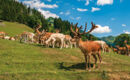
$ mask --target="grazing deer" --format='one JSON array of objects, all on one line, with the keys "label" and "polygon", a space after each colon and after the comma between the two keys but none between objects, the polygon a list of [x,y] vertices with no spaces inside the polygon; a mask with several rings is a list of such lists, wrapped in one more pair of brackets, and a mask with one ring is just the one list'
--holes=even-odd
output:
[{"label": "grazing deer", "polygon": [[9,40],[14,41],[15,41],[15,38],[14,37],[10,37]]},{"label": "grazing deer", "polygon": [[2,38],[6,36],[6,33],[2,31],[0,33],[0,38]]},{"label": "grazing deer", "polygon": [[44,32],[40,37],[40,42],[41,44],[45,44],[45,41],[48,40],[51,35],[52,34],[54,33],[48,32]]},{"label": "grazing deer", "polygon": [[51,35],[47,41],[45,41],[46,45],[48,45],[48,44],[52,39],[52,43],[54,49],[55,43],[56,41],[60,41],[61,43],[61,44],[60,48],[61,50],[64,45],[65,35],[60,33],[55,33],[51,34]]},{"label": "grazing deer", "polygon": [[72,38],[71,41],[73,47],[74,45],[75,49],[77,47],[76,44],[76,39]]},{"label": "grazing deer", "polygon": [[4,36],[3,39],[8,40],[10,39],[10,36]]},{"label": "grazing deer", "polygon": [[35,30],[36,33],[35,36],[36,41],[41,44],[44,44],[47,39],[49,38],[52,33],[50,32],[46,32],[44,29],[41,33],[39,30],[41,27],[42,26],[38,25]]},{"label": "grazing deer", "polygon": [[101,45],[103,52],[103,54],[106,50],[107,52],[107,45],[105,41],[94,41]]},{"label": "grazing deer", "polygon": [[[101,56],[101,46],[97,43],[93,41],[82,41],[81,36],[81,35],[90,33],[91,32],[96,28],[99,27],[94,24],[92,23],[94,22],[91,22],[92,26],[91,28],[87,33],[86,31],[87,27],[87,23],[83,32],[84,33],[80,33],[80,29],[82,29],[82,25],[79,29],[77,26],[78,22],[75,26],[75,32],[72,27],[73,25],[72,23],[70,29],[72,30],[70,31],[74,34],[76,41],[76,42],[78,46],[84,55],[86,64],[86,71],[87,69],[90,70],[91,70],[91,65],[90,64],[91,60],[90,62],[91,54],[93,56],[95,60],[95,64],[94,63],[93,68],[95,68],[95,65],[97,62],[97,57],[96,56],[97,54],[101,64],[102,59]],[[88,69],[88,65],[89,65],[89,69]],[[99,66],[97,67],[100,67],[100,63]],[[89,61],[89,64],[88,63]]]},{"label": "grazing deer", "polygon": [[112,50],[117,53],[118,53],[118,49],[113,47],[112,46]]},{"label": "grazing deer", "polygon": [[[65,45],[67,45],[71,47],[72,49],[72,42],[71,41],[72,37],[69,35],[65,35]],[[66,46],[65,46],[66,48],[68,47]]]},{"label": "grazing deer", "polygon": [[30,39],[32,43],[33,41],[34,43],[34,33],[28,32],[23,32],[20,37],[20,41],[21,43],[23,39],[25,43],[29,41]]},{"label": "grazing deer", "polygon": [[127,44],[127,40],[124,41],[125,45],[125,46],[127,50],[127,55],[130,56],[130,45]]},{"label": "grazing deer", "polygon": [[116,46],[118,50],[118,54],[126,54],[127,52],[126,47],[124,47]]}]

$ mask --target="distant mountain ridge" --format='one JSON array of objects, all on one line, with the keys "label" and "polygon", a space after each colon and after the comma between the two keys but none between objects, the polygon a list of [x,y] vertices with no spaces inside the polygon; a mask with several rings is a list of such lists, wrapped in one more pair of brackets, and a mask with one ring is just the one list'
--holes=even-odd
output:
[{"label": "distant mountain ridge", "polygon": [[113,43],[116,37],[114,36],[108,36],[106,37],[101,37],[100,39],[104,41]]}]

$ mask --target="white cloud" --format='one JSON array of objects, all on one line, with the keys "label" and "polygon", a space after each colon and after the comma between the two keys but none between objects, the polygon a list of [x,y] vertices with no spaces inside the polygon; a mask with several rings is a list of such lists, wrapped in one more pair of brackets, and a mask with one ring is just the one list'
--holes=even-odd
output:
[{"label": "white cloud", "polygon": [[128,31],[124,31],[126,30],[122,31],[126,34],[130,34],[130,32]]},{"label": "white cloud", "polygon": [[55,14],[50,12],[51,11],[47,11],[40,9],[37,10],[42,13],[45,17],[46,18],[52,17],[54,18],[58,18],[60,17]]},{"label": "white cloud", "polygon": [[74,20],[75,18],[71,16],[70,15],[70,19]]},{"label": "white cloud", "polygon": [[91,32],[94,33],[100,33],[98,34],[104,33],[108,33],[112,31],[109,27],[110,26],[106,26],[96,25],[99,27],[97,28]]},{"label": "white cloud", "polygon": [[84,11],[88,11],[88,9],[85,9],[77,8],[77,11],[84,12]]},{"label": "white cloud", "polygon": [[60,12],[60,14],[65,14],[62,12]]},{"label": "white cloud", "polygon": [[76,8],[71,8],[74,10]]},{"label": "white cloud", "polygon": [[65,15],[69,15],[70,13],[68,10],[65,14]]},{"label": "white cloud", "polygon": [[126,27],[126,24],[122,24],[123,27]]},{"label": "white cloud", "polygon": [[89,0],[86,0],[86,1],[85,5],[89,5]]},{"label": "white cloud", "polygon": [[112,21],[117,20],[115,18],[111,18]]},{"label": "white cloud", "polygon": [[120,0],[121,3],[123,0]]},{"label": "white cloud", "polygon": [[80,20],[81,18],[82,17],[77,17],[75,18],[71,16],[70,15],[70,19],[75,20]]},{"label": "white cloud", "polygon": [[65,13],[63,12],[58,13],[62,15],[63,15],[63,14],[67,16],[68,15],[70,15],[70,11],[66,11]]},{"label": "white cloud", "polygon": [[76,21],[77,20],[81,19],[81,17],[76,17]]},{"label": "white cloud", "polygon": [[109,4],[113,4],[113,0],[97,0],[97,5],[103,5],[101,6]]},{"label": "white cloud", "polygon": [[[52,5],[48,4],[44,4],[46,3],[39,1],[41,0],[24,0],[23,3],[26,4],[26,5],[31,7],[32,8],[36,8],[40,13],[41,11],[41,15],[42,13],[45,17],[46,18],[53,17],[54,18],[58,18],[59,16],[55,14],[50,12],[50,11],[43,10],[42,8],[57,8],[59,6],[55,4]],[[52,0],[48,0],[46,1],[50,1]]]},{"label": "white cloud", "polygon": [[28,1],[23,1],[23,3],[31,7],[32,8],[39,8],[37,9],[42,8],[57,8],[59,6],[55,4],[51,5],[43,3],[45,2],[40,2],[40,0],[26,0]]},{"label": "white cloud", "polygon": [[91,12],[100,11],[102,9],[93,7],[92,8]]}]

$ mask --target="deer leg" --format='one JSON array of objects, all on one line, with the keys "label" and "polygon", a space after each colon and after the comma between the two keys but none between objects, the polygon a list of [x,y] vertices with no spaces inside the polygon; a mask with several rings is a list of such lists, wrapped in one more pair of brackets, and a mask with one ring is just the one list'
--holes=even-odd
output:
[{"label": "deer leg", "polygon": [[95,65],[97,63],[97,59],[96,55],[93,55],[94,59],[95,59],[95,63],[94,62],[93,68],[95,68]]},{"label": "deer leg", "polygon": [[72,44],[70,40],[69,39],[69,44],[72,49]]},{"label": "deer leg", "polygon": [[55,46],[55,41],[57,40],[53,39],[53,40],[52,44],[54,49]]},{"label": "deer leg", "polygon": [[88,69],[87,57],[87,55],[83,55],[85,56],[85,60],[86,70]]},{"label": "deer leg", "polygon": [[100,62],[98,66],[98,68],[100,68],[101,60],[102,62],[101,54],[100,53],[102,52],[99,52],[98,57]]},{"label": "deer leg", "polygon": [[21,36],[20,41],[21,44],[23,38]]},{"label": "deer leg", "polygon": [[76,49],[77,47],[76,42],[74,45]]},{"label": "deer leg", "polygon": [[64,44],[64,40],[62,38],[61,40],[61,46],[60,48],[61,50]]},{"label": "deer leg", "polygon": [[88,59],[89,71],[91,71],[91,55],[88,55]]},{"label": "deer leg", "polygon": [[102,44],[102,51],[104,54],[104,46]]}]

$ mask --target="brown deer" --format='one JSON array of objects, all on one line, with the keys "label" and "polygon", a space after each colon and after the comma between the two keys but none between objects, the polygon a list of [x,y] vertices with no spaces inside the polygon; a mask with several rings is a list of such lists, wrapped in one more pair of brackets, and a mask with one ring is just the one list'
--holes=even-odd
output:
[{"label": "brown deer", "polygon": [[40,36],[40,38],[41,44],[45,44],[45,41],[48,40],[52,33],[50,32],[46,32]]},{"label": "brown deer", "polygon": [[124,41],[125,45],[125,46],[127,50],[127,55],[130,56],[130,45],[127,44],[127,40]]},{"label": "brown deer", "polygon": [[44,29],[41,33],[39,30],[41,27],[42,26],[38,25],[35,30],[36,33],[35,36],[36,41],[42,44],[45,43],[46,40],[50,37],[52,33],[50,32],[46,32]]},{"label": "brown deer", "polygon": [[65,44],[64,44],[67,49],[67,46],[72,48],[72,42],[71,41],[72,37],[69,35],[65,35]]},{"label": "brown deer", "polygon": [[2,38],[6,36],[6,33],[2,31],[0,31],[0,38]]},{"label": "brown deer", "polygon": [[118,49],[113,47],[112,46],[112,50],[117,53],[118,53]]},{"label": "brown deer", "polygon": [[31,32],[23,32],[20,36],[20,41],[21,43],[23,39],[26,44],[27,41],[28,43],[30,39],[32,44],[34,41],[34,36],[35,34]]},{"label": "brown deer", "polygon": [[[95,64],[94,63],[93,68],[95,68],[95,65],[97,62],[97,57],[96,56],[97,54],[100,61],[99,65],[97,66],[100,67],[100,64],[102,60],[101,55],[101,46],[97,43],[93,41],[82,41],[81,36],[81,35],[90,33],[91,32],[96,28],[99,27],[94,24],[92,23],[94,22],[91,22],[92,26],[90,30],[87,32],[86,31],[87,27],[87,23],[83,32],[84,33],[80,33],[80,29],[82,29],[82,25],[79,29],[77,26],[77,23],[74,28],[75,28],[75,32],[72,27],[73,25],[72,23],[70,29],[72,30],[70,31],[74,34],[76,41],[76,42],[78,46],[84,55],[86,64],[86,70],[91,70],[91,63],[90,65],[91,60],[90,62],[91,54],[93,56],[95,60]],[[89,65],[89,69],[88,67]]]},{"label": "brown deer", "polygon": [[76,44],[76,40],[73,38],[71,39],[72,47],[74,46],[76,48],[77,47]]},{"label": "brown deer", "polygon": [[126,47],[124,47],[116,46],[118,50],[118,54],[124,54],[124,56],[127,52]]}]

